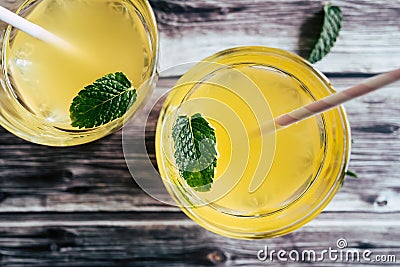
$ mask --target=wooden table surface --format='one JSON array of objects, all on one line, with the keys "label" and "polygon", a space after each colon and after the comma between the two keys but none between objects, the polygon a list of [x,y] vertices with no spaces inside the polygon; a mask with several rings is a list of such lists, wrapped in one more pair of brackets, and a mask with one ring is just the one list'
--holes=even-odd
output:
[{"label": "wooden table surface", "polygon": [[[350,169],[358,173],[359,179],[348,178],[344,186],[322,214],[302,228],[285,236],[267,240],[247,241],[230,239],[208,232],[190,220],[175,207],[167,206],[147,196],[134,182],[124,160],[120,132],[90,144],[75,147],[55,148],[31,144],[14,136],[0,127],[0,262],[2,266],[199,266],[207,265],[238,266],[264,266],[271,263],[258,261],[256,253],[266,245],[271,249],[321,250],[336,246],[338,238],[346,238],[349,248],[373,250],[373,255],[395,255],[400,264],[400,84],[396,83],[380,91],[346,104],[354,141],[351,154]],[[238,45],[262,45],[276,47],[304,55],[312,36],[314,16],[320,11],[324,1],[286,0],[282,1],[262,0],[152,0],[152,4],[159,24],[161,43],[161,69],[188,61],[199,60],[220,50]],[[400,67],[400,0],[377,1],[347,0],[333,2],[341,7],[344,14],[343,30],[331,54],[315,65],[329,77],[338,91],[374,74]],[[157,90],[172,86],[176,77],[161,77]],[[343,262],[326,261],[313,264],[317,266],[347,265]],[[1,0],[0,4],[10,7],[15,0]],[[297,266],[309,266],[308,262],[292,263]],[[150,132],[150,144],[154,137],[154,132]],[[150,158],[154,159],[154,151],[150,151]],[[277,266],[285,263],[274,261]],[[155,118],[149,124],[154,126]]]}]

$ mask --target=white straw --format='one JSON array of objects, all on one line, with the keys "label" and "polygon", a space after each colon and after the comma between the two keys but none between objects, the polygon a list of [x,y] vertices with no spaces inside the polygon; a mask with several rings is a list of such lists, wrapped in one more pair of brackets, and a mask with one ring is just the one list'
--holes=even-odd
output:
[{"label": "white straw", "polygon": [[363,82],[345,90],[331,95],[305,106],[299,108],[286,114],[284,114],[275,119],[275,124],[277,128],[282,127],[286,127],[292,124],[336,107],[348,101],[366,94],[381,88],[389,84],[400,80],[400,68],[392,71],[375,76],[365,80]]},{"label": "white straw", "polygon": [[[348,101],[369,93],[390,84],[400,80],[400,68],[392,71],[375,76],[365,80],[361,83],[340,92],[331,95],[312,103],[285,114],[279,116],[273,120],[267,121],[261,126],[262,134],[267,134],[271,133],[275,130],[279,130],[288,126],[336,107]],[[249,186],[249,193],[253,192],[258,189],[265,179],[255,179],[253,178]]]},{"label": "white straw", "polygon": [[0,5],[0,20],[1,20],[9,24],[34,37],[43,41],[54,45],[58,47],[63,48],[71,49],[73,47],[69,43],[52,33],[33,23],[21,17],[5,8]]}]

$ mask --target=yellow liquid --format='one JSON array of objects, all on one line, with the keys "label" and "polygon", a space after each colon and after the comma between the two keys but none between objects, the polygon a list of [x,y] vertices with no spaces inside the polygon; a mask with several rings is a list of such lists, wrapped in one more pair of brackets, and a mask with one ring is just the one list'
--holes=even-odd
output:
[{"label": "yellow liquid", "polygon": [[80,90],[106,74],[119,71],[124,72],[138,90],[138,97],[135,107],[141,102],[147,93],[148,87],[140,87],[144,81],[148,80],[152,74],[150,66],[153,53],[144,24],[135,5],[141,1],[133,1],[117,0],[113,1],[95,0],[46,0],[35,4],[35,8],[25,17],[30,21],[61,37],[76,48],[72,50],[57,47],[34,38],[18,30],[10,47],[8,65],[15,93],[22,105],[30,112],[50,123],[63,129],[70,129],[69,107],[73,99]]},{"label": "yellow liquid", "polygon": [[[302,203],[296,210],[305,212],[312,210],[312,205],[317,205],[319,195],[312,192],[311,188],[321,170],[323,161],[336,163],[326,167],[331,170],[337,162],[334,154],[326,154],[327,134],[324,116],[316,116],[276,132],[272,129],[261,134],[267,122],[282,114],[314,101],[314,97],[302,81],[309,79],[308,73],[294,77],[280,69],[290,66],[280,62],[280,68],[269,66],[257,55],[248,55],[242,53],[240,58],[233,57],[219,62],[230,66],[195,66],[193,70],[183,76],[176,87],[167,98],[157,131],[157,159],[160,171],[165,183],[171,194],[189,216],[208,229],[227,236],[243,238],[256,238],[268,236],[267,232],[283,228],[291,224],[292,213],[284,213],[297,204]],[[185,114],[190,116],[196,113],[202,113],[215,129],[219,156],[214,179],[209,192],[198,192],[188,187],[180,176],[174,161],[170,128],[176,116]],[[252,180],[259,181],[255,190],[251,190]]]},{"label": "yellow liquid", "polygon": [[[295,81],[282,73],[262,69],[249,65],[242,65],[236,67],[218,71],[216,75],[207,82],[197,86],[181,107],[179,115],[185,114],[190,116],[198,112],[202,113],[215,129],[219,157],[211,192],[205,193],[197,192],[198,197],[205,202],[223,209],[228,212],[243,215],[252,216],[275,211],[294,200],[311,182],[323,156],[324,141],[321,137],[320,128],[321,122],[316,118],[312,118],[276,133],[276,137],[272,132],[262,135],[259,126],[288,109],[292,109],[311,102],[312,98],[300,86],[294,87]],[[254,192],[250,192],[249,188],[252,178],[263,182]],[[255,109],[263,104],[271,107],[272,115],[269,109]],[[221,86],[228,77],[230,88]],[[170,157],[169,162],[171,168],[177,169]],[[245,97],[243,91],[248,91]],[[287,164],[278,164],[285,161]],[[265,102],[259,100],[263,97]],[[246,86],[246,76],[248,80]]]}]

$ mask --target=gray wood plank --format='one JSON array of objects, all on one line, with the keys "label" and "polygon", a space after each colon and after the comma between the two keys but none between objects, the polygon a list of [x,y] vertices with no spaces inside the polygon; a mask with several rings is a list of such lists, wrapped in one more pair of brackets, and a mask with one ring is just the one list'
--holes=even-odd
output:
[{"label": "gray wood plank", "polygon": [[[303,55],[308,51],[318,32],[317,22],[320,12],[325,1],[319,0],[303,1],[305,0],[287,1],[257,0],[252,1],[240,0],[229,1],[211,0],[190,0],[186,1],[172,0],[151,0],[159,25],[161,41],[161,69],[187,62],[200,60],[226,48],[247,45],[260,45],[280,48]],[[343,27],[338,40],[330,54],[316,65],[324,72],[354,72],[373,73],[385,71],[400,66],[400,0],[381,1],[363,0],[356,1],[350,0],[336,0],[333,2],[342,8],[344,16]],[[10,8],[14,7],[16,0],[0,0],[0,4]],[[5,23],[0,23],[2,29]]]},{"label": "gray wood plank", "polygon": [[[305,250],[315,250],[317,254],[330,247],[339,251],[336,244],[338,239],[345,238],[349,246],[341,251],[353,249],[362,252],[367,249],[372,251],[371,259],[377,255],[393,255],[400,260],[400,214],[354,214],[330,213],[322,214],[314,221],[295,232],[285,236],[266,240],[235,240],[210,233],[178,213],[167,213],[162,216],[158,213],[106,213],[102,214],[84,213],[66,214],[20,214],[12,216],[0,215],[0,262],[5,266],[209,266],[213,265],[226,266],[264,266],[272,263],[276,266],[285,266],[288,262],[279,262],[276,257],[273,262],[257,260],[257,252],[268,246],[268,250],[297,250],[301,253]],[[373,266],[378,263],[362,261],[358,262],[332,261],[326,256],[324,261],[316,262],[306,259],[295,266],[349,266],[361,266],[368,265]],[[336,220],[337,216],[342,216],[341,223]]]},{"label": "gray wood plank", "polygon": [[[224,1],[215,0],[197,1],[171,1],[155,0],[151,2],[155,10],[161,33],[161,67],[165,68],[180,63],[199,60],[225,48],[246,45],[259,45],[275,47],[301,54],[305,54],[314,40],[313,36],[318,29],[316,23],[321,8],[325,1],[316,0],[308,1],[274,1],[262,0],[248,1],[244,0]],[[338,41],[329,55],[316,65],[324,72],[380,72],[400,66],[400,0],[379,1],[363,0],[359,1],[345,0],[336,0],[332,2],[341,7],[344,15],[343,26]]]},{"label": "gray wood plank", "polygon": [[[266,245],[271,249],[299,250],[312,249],[319,251],[331,247],[335,249],[337,239],[346,238],[350,248],[362,250],[369,249],[376,255],[393,255],[400,260],[400,170],[400,90],[397,84],[346,105],[352,127],[354,141],[350,168],[359,174],[358,180],[350,178],[325,211],[314,220],[294,233],[273,239],[252,241],[234,240],[212,234],[185,217],[177,208],[164,205],[145,195],[133,180],[126,166],[122,152],[120,132],[93,143],[71,148],[51,148],[31,144],[19,139],[0,128],[0,265],[9,266],[202,266],[206,265],[235,266],[281,266],[289,264],[276,261],[272,263],[257,261],[256,253]],[[314,23],[324,1],[319,0],[305,1],[238,0],[228,1],[206,0],[150,0],[158,19],[161,36],[161,69],[188,61],[199,60],[220,50],[239,45],[263,45],[276,47],[305,55],[316,27]],[[377,73],[400,66],[400,1],[337,0],[344,13],[343,29],[336,45],[328,56],[317,64],[320,70],[333,75],[332,82],[340,90],[360,81],[360,73]],[[350,263],[326,261],[315,263],[305,261],[290,265],[303,266],[348,266]],[[160,89],[172,86],[174,79],[162,79]],[[375,262],[352,263],[351,265],[381,266]],[[12,6],[15,0],[0,0],[1,5]],[[153,144],[154,132],[149,131],[149,149]],[[156,120],[153,116],[148,126],[154,127]],[[150,158],[154,161],[154,150],[150,149]]]},{"label": "gray wood plank", "polygon": [[[140,190],[131,177],[125,162],[121,145],[121,131],[96,142],[82,146],[65,148],[52,148],[31,144],[13,136],[2,129],[0,136],[0,212],[61,211],[177,211],[177,208],[164,205],[149,197]],[[400,189],[399,185],[400,173],[400,139],[399,135],[400,119],[400,92],[398,83],[387,88],[346,104],[353,132],[354,143],[349,167],[360,175],[358,179],[348,178],[345,185],[326,209],[328,211],[343,211],[354,212],[358,211],[389,212],[400,212]],[[361,81],[361,78],[331,78],[332,83],[340,90]],[[174,79],[162,79],[154,98],[174,83]],[[149,149],[154,145],[154,132],[149,132]],[[156,120],[154,116],[149,123],[151,127],[155,126]],[[149,156],[154,162],[154,150],[150,149]]]}]

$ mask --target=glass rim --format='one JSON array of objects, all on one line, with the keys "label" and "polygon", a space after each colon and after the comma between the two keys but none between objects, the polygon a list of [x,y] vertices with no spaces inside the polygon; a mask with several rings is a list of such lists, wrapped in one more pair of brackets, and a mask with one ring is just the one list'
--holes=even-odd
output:
[{"label": "glass rim", "polygon": [[[337,175],[333,178],[334,182],[321,200],[299,219],[272,231],[253,233],[245,233],[241,231],[236,232],[231,229],[225,229],[219,225],[210,223],[210,221],[198,215],[194,210],[195,208],[188,207],[179,203],[183,199],[177,196],[172,187],[168,188],[168,183],[163,182],[171,195],[180,206],[180,207],[189,217],[202,226],[214,232],[230,237],[242,239],[253,239],[279,236],[295,230],[308,222],[318,215],[334,196],[343,182],[350,157],[351,147],[351,141],[350,143],[351,134],[346,112],[342,105],[337,108],[339,115],[337,119],[335,115],[336,121],[340,121],[343,132],[343,149],[340,161],[340,170]],[[201,62],[215,62],[222,64],[218,60],[227,56],[238,53],[250,53],[265,52],[279,55],[295,61],[307,69],[307,71],[317,78],[323,83],[325,92],[332,94],[335,90],[325,75],[317,69],[310,63],[301,57],[289,52],[280,49],[261,46],[242,46],[224,50],[214,54],[202,60]],[[295,201],[299,200],[307,192],[314,182],[314,180]],[[285,211],[286,207],[273,211],[271,214],[281,213]],[[315,180],[322,174],[318,172]],[[321,166],[325,162],[321,158]],[[268,217],[270,213],[260,217]],[[246,217],[244,219],[251,219],[255,217]],[[169,178],[163,178],[163,180],[169,180]],[[234,216],[236,215],[226,214],[229,216]],[[326,131],[324,126],[324,132]],[[159,161],[157,156],[157,161]]]}]

